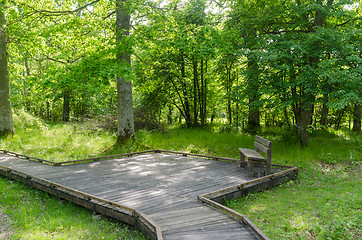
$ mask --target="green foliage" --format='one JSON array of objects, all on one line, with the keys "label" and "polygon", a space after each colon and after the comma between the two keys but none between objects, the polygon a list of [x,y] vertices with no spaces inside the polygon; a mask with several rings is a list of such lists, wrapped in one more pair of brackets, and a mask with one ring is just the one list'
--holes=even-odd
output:
[{"label": "green foliage", "polygon": [[[177,122],[181,117],[188,126],[205,125],[213,119],[226,117],[229,124],[236,126],[245,125],[250,110],[259,109],[261,114],[270,112],[277,120],[269,125],[284,125],[293,118],[293,124],[300,125],[300,114],[308,105],[313,105],[315,119],[320,119],[322,107],[327,106],[329,110],[325,126],[342,126],[351,114],[350,105],[361,103],[361,43],[361,25],[360,14],[353,0],[333,1],[304,1],[298,2],[287,0],[213,2],[204,0],[159,2],[128,1],[127,7],[132,15],[133,27],[129,36],[116,46],[116,37],[114,33],[114,1],[95,1],[86,8],[81,8],[88,2],[67,0],[62,1],[44,0],[39,1],[15,0],[6,2],[5,9],[8,23],[9,47],[9,62],[12,104],[46,120],[61,121],[63,108],[69,100],[70,119],[82,120],[102,115],[116,114],[117,109],[116,74],[134,82],[134,104],[159,122]],[[132,67],[121,63],[115,56],[125,50],[132,52]]]},{"label": "green foliage", "polygon": [[46,128],[46,124],[44,124],[43,120],[30,114],[23,109],[18,110],[14,109],[13,120],[14,118],[14,125],[17,130],[23,131],[40,130],[45,130]]},{"label": "green foliage", "polygon": [[5,139],[0,141],[0,149],[6,149],[11,151],[20,152],[24,154],[50,160],[55,162],[60,161],[73,160],[86,158],[91,156],[100,155],[110,146],[115,142],[116,135],[102,129],[97,131],[95,128],[89,129],[88,127],[88,123],[80,124],[75,123],[71,124],[58,125],[42,123],[41,127],[35,124],[30,125],[26,123],[24,128],[17,128],[17,132],[15,136],[10,139]]},{"label": "green foliage", "polygon": [[284,144],[295,144],[299,143],[299,140],[296,128],[291,126],[287,126],[289,127],[283,127],[280,134],[281,140]]}]

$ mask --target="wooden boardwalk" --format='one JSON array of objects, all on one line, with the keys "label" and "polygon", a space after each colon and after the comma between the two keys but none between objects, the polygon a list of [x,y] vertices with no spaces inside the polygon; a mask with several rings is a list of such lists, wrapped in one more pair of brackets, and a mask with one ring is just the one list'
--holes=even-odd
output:
[{"label": "wooden boardwalk", "polygon": [[[146,219],[146,224],[138,226],[142,231],[149,225],[157,226],[155,232],[159,231],[158,236],[149,238],[173,239],[261,239],[260,235],[249,225],[237,220],[217,209],[198,201],[198,197],[218,190],[231,188],[236,185],[245,183],[254,179],[246,177],[246,169],[241,167],[236,162],[218,161],[172,154],[160,152],[107,160],[77,164],[71,164],[57,167],[5,154],[0,154],[0,174],[10,177],[17,178],[28,184],[33,184],[38,188],[56,194],[59,189],[62,194],[57,194],[60,196],[97,211],[109,203],[113,206],[125,206],[122,211],[130,211],[134,216],[134,211],[142,213],[142,219]],[[118,217],[113,213],[107,214],[113,207],[109,207],[105,210],[99,211],[108,215]],[[137,226],[137,223],[126,217],[124,221]],[[48,188],[38,187],[39,184]],[[67,194],[73,194],[70,198]]]}]

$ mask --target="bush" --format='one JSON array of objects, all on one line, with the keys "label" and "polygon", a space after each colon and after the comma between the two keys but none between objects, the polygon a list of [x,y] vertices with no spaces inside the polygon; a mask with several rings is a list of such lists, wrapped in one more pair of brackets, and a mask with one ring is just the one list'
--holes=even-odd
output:
[{"label": "bush", "polygon": [[84,132],[91,133],[101,133],[105,131],[111,132],[116,132],[117,128],[116,116],[112,115],[100,115],[95,118],[91,119],[84,119],[84,121],[81,125],[80,130]]},{"label": "bush", "polygon": [[141,109],[138,108],[134,109],[134,126],[136,131],[139,130],[143,129],[144,130],[159,130],[164,128],[158,120],[158,117],[153,114],[145,109]]},{"label": "bush", "polygon": [[14,110],[13,118],[14,120],[14,124],[15,128],[23,130],[30,129],[43,129],[47,127],[41,119],[30,114],[23,109],[19,109],[21,110]]},{"label": "bush", "polygon": [[281,128],[280,137],[281,135],[281,140],[283,143],[290,144],[295,144],[299,143],[299,140],[297,130],[295,127],[291,126],[289,126]]},{"label": "bush", "polygon": [[234,125],[230,124],[225,124],[221,125],[218,129],[217,132],[222,133],[226,133],[237,132],[238,130]]}]

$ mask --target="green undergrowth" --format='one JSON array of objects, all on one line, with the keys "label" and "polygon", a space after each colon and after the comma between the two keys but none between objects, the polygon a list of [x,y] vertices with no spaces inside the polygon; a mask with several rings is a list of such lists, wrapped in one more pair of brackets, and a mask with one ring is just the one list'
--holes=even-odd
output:
[{"label": "green undergrowth", "polygon": [[[362,139],[361,135],[348,135],[345,131],[333,132],[322,130],[314,131],[311,135],[308,147],[302,148],[290,135],[290,130],[271,128],[263,129],[260,135],[273,141],[273,163],[300,167],[298,179],[272,189],[229,202],[228,206],[246,215],[273,239],[361,239],[361,179]],[[156,149],[161,149],[225,157],[239,158],[238,148],[253,148],[254,136],[231,130],[225,131],[225,127],[216,126],[205,129],[195,128],[172,128],[161,131],[138,131],[134,139],[123,145],[116,145],[116,134],[85,123],[45,123],[38,119],[27,116],[25,112],[18,112],[15,118],[16,136],[0,139],[0,148],[54,161],[64,161],[81,159],[96,156],[109,155]],[[128,234],[138,240],[138,234],[117,222],[105,219],[95,221],[89,211],[17,183],[10,183],[4,178],[0,178],[0,204],[12,220],[15,231],[14,239],[91,239],[92,234],[104,234],[104,239],[131,239]],[[94,228],[104,229],[107,233],[92,232]]]},{"label": "green undergrowth", "polygon": [[[227,157],[238,158],[238,148],[253,148],[254,136],[235,131],[222,131],[223,127],[218,125],[204,129],[198,128],[174,128],[161,131],[149,131],[141,130],[136,133],[135,139],[123,145],[116,145],[116,135],[101,128],[95,128],[93,124],[83,123],[46,123],[28,114],[24,111],[17,111],[14,117],[16,132],[15,136],[0,140],[0,149],[13,151],[57,162],[81,159],[96,156],[108,155],[156,149],[161,149]],[[261,131],[260,135],[273,141],[273,163],[288,164],[299,167],[320,161],[329,164],[336,164],[343,163],[354,164],[362,159],[362,135],[348,135],[343,132],[316,131],[311,134],[309,146],[304,148],[294,141],[289,140],[287,136],[293,134],[288,130],[277,128],[268,128]]]},{"label": "green undergrowth", "polygon": [[253,194],[249,194],[247,197],[227,202],[227,206],[242,213],[247,216],[272,239],[318,239],[323,240],[328,239],[332,240],[361,239],[362,233],[362,214],[361,209],[362,205],[361,168],[353,165],[336,164],[332,165],[320,164],[314,164],[309,167],[301,169],[297,180],[289,182],[280,186],[261,192]]},{"label": "green undergrowth", "polygon": [[58,198],[38,190],[32,189],[28,186],[17,182],[13,182],[0,176],[0,204],[2,211],[8,215],[11,219],[12,233],[10,239],[38,240],[49,239],[65,239],[63,240],[73,239],[146,239],[142,234],[128,226],[117,221],[105,217],[93,216],[91,211],[67,201]]}]

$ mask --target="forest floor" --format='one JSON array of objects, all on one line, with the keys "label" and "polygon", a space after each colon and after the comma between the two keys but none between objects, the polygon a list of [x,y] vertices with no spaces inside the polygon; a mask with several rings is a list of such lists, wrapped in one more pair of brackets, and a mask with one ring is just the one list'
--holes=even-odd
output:
[{"label": "forest floor", "polygon": [[[258,134],[273,141],[273,163],[300,167],[298,179],[271,189],[229,202],[228,206],[246,215],[272,239],[362,239],[362,198],[362,135],[349,135],[345,132],[337,132],[317,131],[311,134],[309,147],[301,148],[289,133],[280,129],[267,129]],[[54,161],[74,160],[95,156],[118,154],[154,149],[172,150],[226,157],[238,158],[238,147],[252,148],[254,136],[231,130],[222,126],[205,129],[172,128],[161,131],[137,131],[135,140],[121,146],[114,145],[116,138],[115,134],[99,129],[95,129],[86,124],[48,124],[35,121],[26,121],[32,125],[22,125],[16,129],[17,134],[11,138],[0,140],[0,148]],[[146,239],[139,232],[110,219],[95,220],[92,216],[92,212],[30,188],[17,182],[11,184],[4,178],[0,177],[0,205],[2,209],[1,221],[8,222],[4,230],[17,239],[82,239],[90,236],[108,239]]]}]

